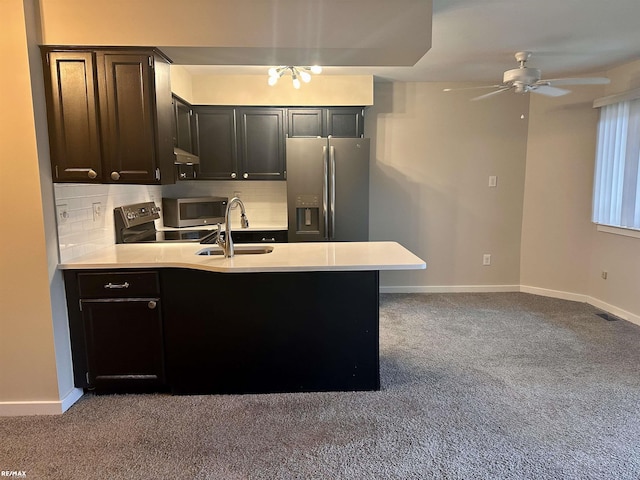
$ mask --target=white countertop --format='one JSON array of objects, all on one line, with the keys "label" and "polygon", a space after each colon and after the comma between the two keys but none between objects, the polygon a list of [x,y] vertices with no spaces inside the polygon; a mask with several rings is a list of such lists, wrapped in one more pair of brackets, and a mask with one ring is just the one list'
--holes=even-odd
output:
[{"label": "white countertop", "polygon": [[198,243],[176,242],[177,243],[123,244],[110,246],[93,253],[72,259],[60,264],[58,268],[65,269],[153,268],[184,268],[229,273],[285,272],[306,271],[405,270],[425,269],[427,265],[424,261],[396,242],[317,242],[295,243],[236,244],[240,249],[252,245],[273,246],[273,252],[264,254],[236,255],[230,259],[220,255],[196,255],[197,252],[213,245],[202,245]]}]

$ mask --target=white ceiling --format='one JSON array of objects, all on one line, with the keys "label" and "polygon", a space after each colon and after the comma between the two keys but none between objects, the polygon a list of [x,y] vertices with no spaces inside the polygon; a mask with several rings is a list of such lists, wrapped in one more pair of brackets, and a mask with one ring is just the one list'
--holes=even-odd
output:
[{"label": "white ceiling", "polygon": [[[516,51],[525,50],[534,52],[528,65],[542,69],[543,78],[589,74],[640,58],[640,0],[433,0],[432,47],[413,67],[325,67],[325,74],[372,74],[379,80],[416,81],[459,81],[501,83],[503,71],[517,66],[513,56]],[[190,66],[191,73],[246,74],[265,74],[267,68],[260,66]]]}]

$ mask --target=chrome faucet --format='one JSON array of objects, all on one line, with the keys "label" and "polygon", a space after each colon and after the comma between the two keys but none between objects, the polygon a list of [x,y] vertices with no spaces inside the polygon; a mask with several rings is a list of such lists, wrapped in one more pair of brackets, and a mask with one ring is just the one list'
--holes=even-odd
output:
[{"label": "chrome faucet", "polygon": [[230,215],[231,210],[236,203],[241,207],[241,228],[249,228],[249,222],[246,216],[245,207],[242,201],[238,197],[234,197],[228,202],[225,214],[225,239],[223,240],[221,236],[221,225],[217,223],[217,232],[216,243],[223,249],[225,257],[234,257],[234,246],[232,238]]}]

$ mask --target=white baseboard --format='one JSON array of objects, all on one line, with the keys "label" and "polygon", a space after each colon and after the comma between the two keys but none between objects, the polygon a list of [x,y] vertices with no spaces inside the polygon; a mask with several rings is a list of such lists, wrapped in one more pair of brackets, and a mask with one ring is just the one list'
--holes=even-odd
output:
[{"label": "white baseboard", "polygon": [[461,285],[456,285],[454,286],[380,286],[380,293],[480,293],[503,292],[520,292],[520,285],[471,285],[467,286]]},{"label": "white baseboard", "polygon": [[589,297],[585,295],[577,294],[569,292],[555,290],[529,286],[521,285],[519,290],[524,293],[529,293],[537,295],[566,300],[574,301],[584,303],[589,303],[588,301]]},{"label": "white baseboard", "polygon": [[593,297],[589,297],[588,303],[593,306],[597,308],[606,312],[640,326],[640,316],[636,315],[632,313],[619,308],[613,305],[611,305]]},{"label": "white baseboard", "polygon": [[83,394],[83,389],[73,388],[63,399],[55,401],[35,401],[13,402],[0,402],[0,417],[7,416],[20,416],[43,415],[58,415],[63,413],[75,403]]},{"label": "white baseboard", "polygon": [[584,303],[587,303],[601,310],[640,326],[640,316],[634,314],[590,296],[568,292],[523,285],[498,285],[464,286],[455,285],[453,286],[380,286],[380,293],[480,293],[503,292],[520,292]]}]

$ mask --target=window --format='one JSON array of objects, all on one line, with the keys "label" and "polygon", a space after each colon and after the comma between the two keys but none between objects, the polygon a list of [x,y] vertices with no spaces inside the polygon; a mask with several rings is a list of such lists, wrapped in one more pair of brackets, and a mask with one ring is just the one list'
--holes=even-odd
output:
[{"label": "window", "polygon": [[593,105],[601,107],[598,131],[593,200],[593,222],[598,224],[640,230],[640,97],[611,103],[599,104],[597,100]]}]

